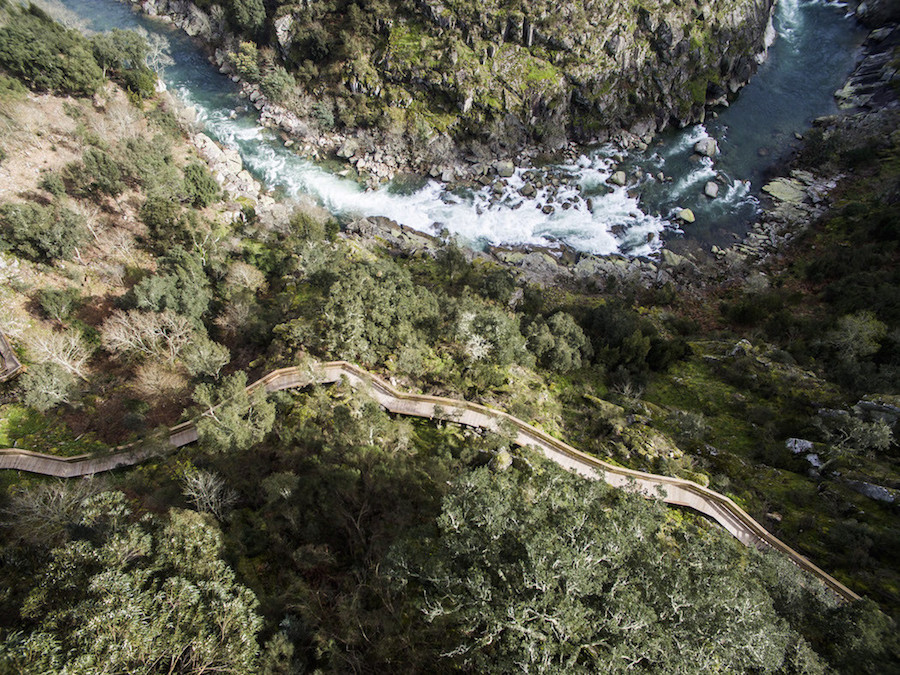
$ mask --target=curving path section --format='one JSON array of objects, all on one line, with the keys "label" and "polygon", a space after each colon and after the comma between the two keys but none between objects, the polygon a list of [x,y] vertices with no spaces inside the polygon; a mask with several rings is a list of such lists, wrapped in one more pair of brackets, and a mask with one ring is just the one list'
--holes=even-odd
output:
[{"label": "curving path section", "polygon": [[[334,383],[344,378],[353,386],[365,390],[387,410],[396,414],[450,420],[467,426],[499,431],[502,421],[516,429],[516,444],[535,448],[562,467],[589,478],[603,480],[614,486],[638,491],[645,496],[661,498],[665,503],[689,507],[713,519],[745,545],[775,549],[786,555],[798,566],[817,577],[841,598],[848,601],[859,599],[858,595],[771,534],[729,498],[690,481],[618,467],[588,455],[507,413],[462,400],[401,392],[381,378],[347,362],[335,361],[308,368],[294,367],[275,370],[250,385],[247,389],[265,388],[268,393],[316,384]],[[85,476],[139,463],[172,447],[181,447],[197,440],[198,434],[192,421],[170,428],[168,443],[125,446],[107,454],[62,458],[16,449],[0,450],[0,469],[12,469],[65,478]]]}]

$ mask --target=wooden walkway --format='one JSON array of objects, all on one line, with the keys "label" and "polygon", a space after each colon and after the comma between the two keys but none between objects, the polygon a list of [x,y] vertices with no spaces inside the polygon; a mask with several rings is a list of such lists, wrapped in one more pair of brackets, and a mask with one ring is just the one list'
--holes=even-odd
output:
[{"label": "wooden walkway", "polygon": [[[434,419],[447,419],[467,426],[498,431],[503,421],[516,430],[516,443],[524,447],[533,447],[561,466],[588,478],[603,480],[614,486],[637,491],[650,498],[661,498],[664,503],[688,507],[708,516],[745,545],[774,549],[788,556],[795,564],[818,578],[841,598],[848,601],[859,599],[858,595],[771,534],[748,514],[727,497],[690,481],[618,467],[588,455],[507,413],[467,401],[401,392],[379,377],[347,362],[336,361],[309,368],[292,367],[273,371],[248,387],[252,389],[263,387],[270,392],[347,380],[353,386],[365,390],[391,413]],[[0,450],[0,469],[13,469],[66,478],[90,475],[136,464],[160,453],[160,446],[136,445],[117,449],[108,454],[61,458],[15,449]],[[198,434],[192,421],[170,428],[168,446],[181,447],[197,440]]]}]

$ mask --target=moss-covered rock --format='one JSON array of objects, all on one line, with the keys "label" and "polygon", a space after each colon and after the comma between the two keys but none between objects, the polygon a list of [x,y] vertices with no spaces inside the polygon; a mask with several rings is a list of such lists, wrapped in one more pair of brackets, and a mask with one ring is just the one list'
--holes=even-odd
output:
[{"label": "moss-covered rock", "polygon": [[[403,136],[410,157],[433,145],[436,138],[449,138],[458,149],[509,157],[527,147],[556,150],[570,141],[607,140],[613,131],[628,130],[643,135],[671,124],[702,120],[704,105],[743,85],[755,67],[754,56],[764,50],[763,36],[771,14],[773,0],[731,0],[714,4],[700,0],[586,1],[573,3],[484,0],[362,0],[358,2],[313,0],[269,8],[267,26],[261,33],[231,22],[239,38],[203,34],[214,42],[252,41],[259,44],[257,70],[262,74],[274,72],[280,61],[299,82],[297,112],[312,105],[303,95],[320,103],[331,100],[340,114],[334,122],[338,130],[374,129],[391,137]],[[141,5],[151,13],[196,13],[198,8],[166,0],[151,0]]]}]

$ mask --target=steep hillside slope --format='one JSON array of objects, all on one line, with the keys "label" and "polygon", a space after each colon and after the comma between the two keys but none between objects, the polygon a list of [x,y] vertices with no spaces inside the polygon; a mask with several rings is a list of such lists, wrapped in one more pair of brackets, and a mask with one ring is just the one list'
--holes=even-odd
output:
[{"label": "steep hillside slope", "polygon": [[322,0],[265,7],[260,0],[229,0],[229,7],[172,0],[149,0],[141,5],[147,13],[173,16],[189,33],[202,35],[216,49],[216,60],[261,87],[252,100],[279,102],[310,124],[288,124],[297,135],[367,131],[360,140],[414,165],[449,159],[461,149],[477,156],[512,156],[526,149],[557,150],[570,141],[603,140],[623,129],[641,136],[674,123],[682,124],[703,119],[705,103],[723,99],[747,81],[763,51],[773,3],[769,0],[731,0],[722,4],[700,0],[603,3],[589,0],[568,3],[438,0]]}]

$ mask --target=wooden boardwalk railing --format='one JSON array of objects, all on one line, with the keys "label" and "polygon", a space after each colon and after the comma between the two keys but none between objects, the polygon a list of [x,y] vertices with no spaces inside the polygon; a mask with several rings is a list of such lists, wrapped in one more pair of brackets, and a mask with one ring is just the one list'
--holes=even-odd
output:
[{"label": "wooden boardwalk railing", "polygon": [[[435,419],[447,419],[467,426],[499,431],[503,421],[516,430],[516,443],[524,447],[533,447],[561,466],[589,478],[604,480],[613,486],[636,490],[648,497],[661,498],[665,503],[689,507],[709,517],[744,544],[774,549],[789,557],[794,563],[819,579],[842,599],[850,601],[859,599],[858,595],[771,534],[748,514],[727,497],[690,481],[618,467],[584,453],[525,422],[504,412],[466,401],[401,392],[381,378],[347,362],[336,361],[309,368],[294,367],[275,370],[250,385],[248,389],[263,387],[269,392],[335,382],[345,378],[352,386],[364,389],[391,413]],[[117,449],[109,454],[63,458],[15,449],[0,450],[0,469],[13,469],[66,478],[89,475],[139,463],[158,453],[160,448],[149,445],[135,445]],[[194,422],[186,422],[169,429],[169,447],[181,447],[197,440],[198,434]]]}]

